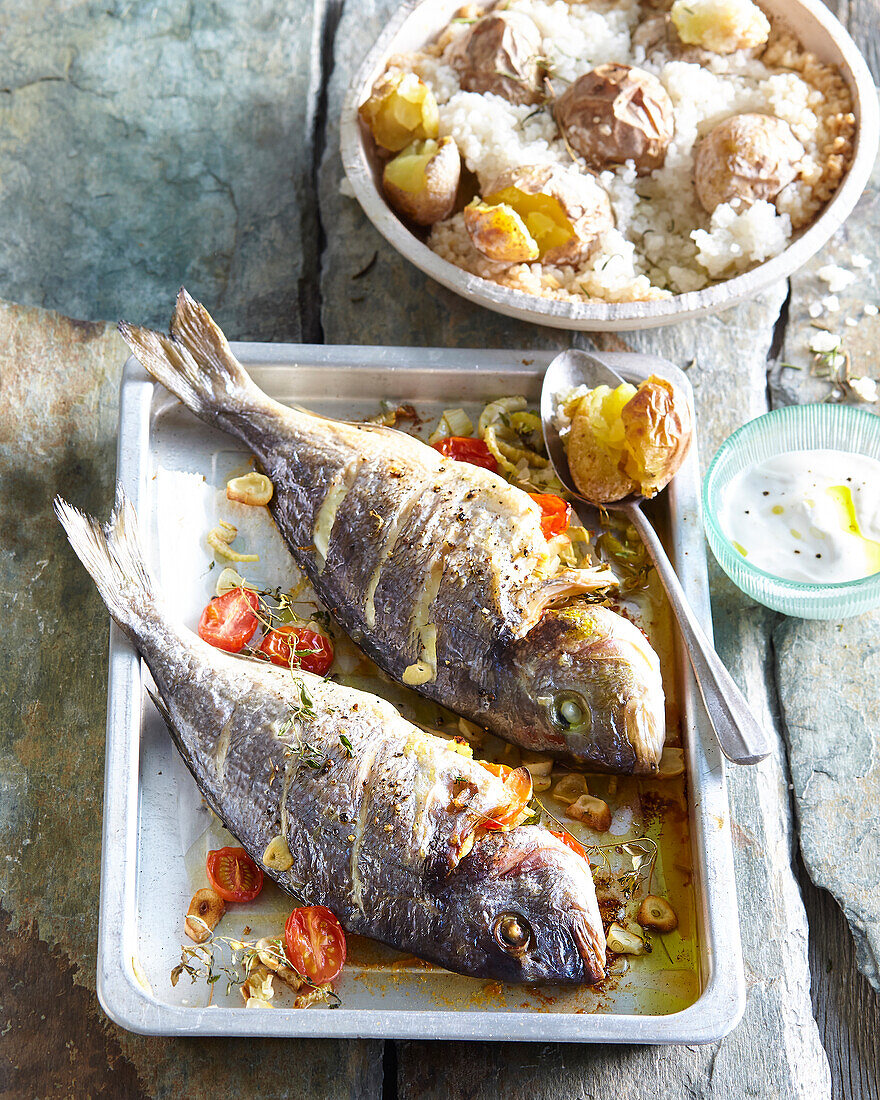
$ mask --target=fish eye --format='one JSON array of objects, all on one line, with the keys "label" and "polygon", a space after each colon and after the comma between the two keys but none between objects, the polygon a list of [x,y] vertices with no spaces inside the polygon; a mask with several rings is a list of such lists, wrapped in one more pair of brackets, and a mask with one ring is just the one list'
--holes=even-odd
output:
[{"label": "fish eye", "polygon": [[525,951],[532,939],[532,928],[522,915],[510,912],[501,914],[496,920],[493,929],[494,936],[499,945],[506,951],[513,954],[519,954]]},{"label": "fish eye", "polygon": [[585,699],[579,693],[572,691],[560,692],[553,698],[550,705],[550,713],[551,721],[559,728],[565,730],[574,729],[579,731],[590,728],[592,720],[591,711]]}]

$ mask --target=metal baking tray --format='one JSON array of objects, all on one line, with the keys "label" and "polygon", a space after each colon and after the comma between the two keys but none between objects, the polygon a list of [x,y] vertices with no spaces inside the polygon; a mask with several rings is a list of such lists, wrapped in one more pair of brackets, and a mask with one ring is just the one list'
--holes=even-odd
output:
[{"label": "metal baking tray", "polygon": [[[183,979],[173,988],[169,974],[179,959],[183,915],[193,892],[204,882],[204,852],[223,843],[220,828],[206,808],[144,689],[149,676],[123,632],[111,627],[97,989],[103,1008],[119,1026],[145,1034],[468,1039],[642,1043],[697,1043],[715,1041],[736,1025],[744,1009],[745,995],[723,760],[706,723],[690,673],[676,657],[676,684],[686,762],[687,815],[682,815],[693,948],[644,978],[638,965],[600,991],[509,987],[463,978],[352,936],[350,959],[337,985],[342,1006],[246,1010],[237,993]],[[117,473],[141,518],[147,557],[171,606],[191,625],[213,589],[215,575],[203,537],[223,509],[225,479],[246,467],[250,457],[233,439],[199,422],[130,358],[122,376]],[[453,405],[479,405],[498,396],[521,393],[536,403],[549,352],[242,344],[233,348],[260,386],[277,399],[338,417],[357,418],[374,414],[382,399],[414,403],[426,417]],[[660,515],[681,580],[705,629],[711,630],[705,551],[699,513],[699,470],[695,445],[666,495],[666,515]],[[271,885],[252,906],[232,906],[219,930],[232,936],[278,934],[292,901]],[[262,556],[254,581],[287,587],[297,571],[263,509],[248,509],[265,527],[239,531]],[[647,355],[615,354],[608,361],[634,382],[657,370],[690,389],[686,377],[671,364]]]}]

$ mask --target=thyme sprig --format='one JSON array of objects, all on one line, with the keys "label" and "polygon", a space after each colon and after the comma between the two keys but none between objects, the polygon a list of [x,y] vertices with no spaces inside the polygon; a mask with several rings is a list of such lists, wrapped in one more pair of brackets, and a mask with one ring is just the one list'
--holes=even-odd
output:
[{"label": "thyme sprig", "polygon": [[[659,850],[656,841],[646,835],[631,841],[620,841],[603,844],[581,844],[588,857],[595,857],[601,862],[590,866],[604,866],[610,876],[616,880],[627,897],[637,896],[643,889],[645,894],[650,893]],[[559,829],[573,839],[577,840],[570,831],[544,804],[537,803],[540,815],[547,817]],[[624,871],[616,866],[611,857],[613,853],[625,856],[631,864],[631,869]]]},{"label": "thyme sprig", "polygon": [[315,771],[321,770],[328,762],[329,758],[326,754],[320,751],[317,747],[306,741],[302,741],[286,750],[286,755],[291,756],[298,756],[303,765]]},{"label": "thyme sprig", "polygon": [[316,715],[314,701],[303,680],[294,674],[295,670],[291,669],[291,678],[298,695],[290,705],[292,719],[314,719]]},{"label": "thyme sprig", "polygon": [[[193,985],[202,978],[211,988],[212,997],[214,985],[225,977],[227,997],[235,988],[241,988],[259,965],[264,965],[267,957],[270,964],[267,968],[272,973],[282,968],[292,971],[299,985],[310,989],[309,1004],[319,999],[327,1000],[331,1008],[339,1007],[341,1000],[329,985],[318,986],[293,966],[283,949],[280,937],[259,941],[240,940],[229,936],[212,935],[205,943],[181,947],[181,961],[172,969],[170,977],[172,986],[176,986],[181,976],[186,973]],[[228,950],[228,959],[224,957]]]}]

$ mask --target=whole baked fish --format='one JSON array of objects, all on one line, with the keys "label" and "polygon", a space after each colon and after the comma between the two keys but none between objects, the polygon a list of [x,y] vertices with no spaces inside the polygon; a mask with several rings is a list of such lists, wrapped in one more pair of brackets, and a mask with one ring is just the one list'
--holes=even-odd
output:
[{"label": "whole baked fish", "polygon": [[199,416],[238,437],[253,451],[276,487],[271,512],[296,561],[330,611],[355,642],[389,675],[509,741],[600,769],[647,773],[656,769],[665,737],[664,699],[658,658],[640,630],[622,616],[583,597],[596,583],[584,571],[560,572],[540,525],[541,511],[529,495],[488,470],[447,458],[414,437],[383,426],[340,422],[281,405],[256,388],[206,310],[181,289],[168,336],[121,322],[120,331],[144,367]]},{"label": "whole baked fish", "polygon": [[78,556],[93,578],[112,616],[129,635],[150,669],[159,695],[154,697],[175,742],[209,804],[258,864],[270,846],[290,855],[289,871],[265,870],[304,903],[330,907],[344,927],[468,975],[517,982],[593,983],[604,976],[605,940],[588,863],[543,827],[521,825],[507,831],[487,830],[511,808],[509,788],[488,769],[404,720],[388,702],[312,675],[226,654],[171,620],[161,605],[143,559],[133,508],[121,497],[106,529],[59,499],[55,509]]}]

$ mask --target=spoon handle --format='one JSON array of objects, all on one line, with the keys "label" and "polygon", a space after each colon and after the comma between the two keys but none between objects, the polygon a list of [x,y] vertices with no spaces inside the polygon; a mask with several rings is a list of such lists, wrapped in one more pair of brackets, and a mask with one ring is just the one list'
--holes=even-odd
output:
[{"label": "spoon handle", "polygon": [[722,751],[730,761],[741,764],[755,764],[771,754],[772,747],[768,737],[698,622],[673,567],[653,526],[636,504],[625,507],[626,514],[637,530],[653,561],[677,620],[706,710]]}]

